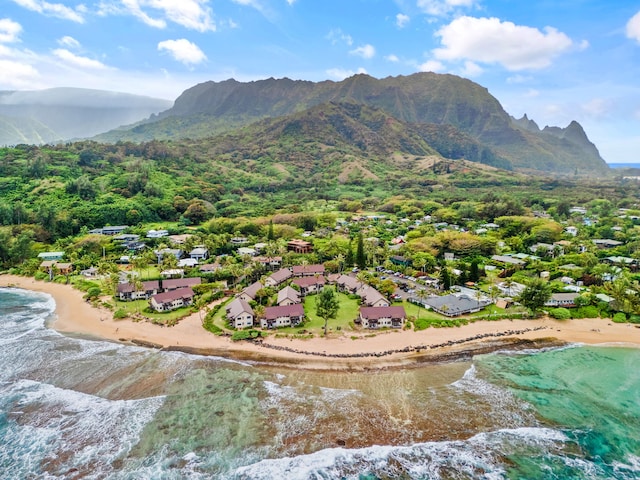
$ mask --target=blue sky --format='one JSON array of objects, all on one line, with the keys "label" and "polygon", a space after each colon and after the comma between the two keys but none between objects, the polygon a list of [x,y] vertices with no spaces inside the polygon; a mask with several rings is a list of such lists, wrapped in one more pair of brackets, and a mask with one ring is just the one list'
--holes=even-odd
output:
[{"label": "blue sky", "polygon": [[221,81],[232,77],[243,82],[271,77],[311,80],[340,80],[361,71],[378,78],[430,71],[460,75],[485,86],[501,102],[507,112],[519,118],[525,113],[540,125],[566,126],[572,119],[580,122],[607,162],[640,162],[640,1],[550,0],[526,2],[522,0],[49,0],[2,0],[0,15],[0,90],[22,90],[67,86],[113,90],[173,99],[188,87],[207,80]]}]

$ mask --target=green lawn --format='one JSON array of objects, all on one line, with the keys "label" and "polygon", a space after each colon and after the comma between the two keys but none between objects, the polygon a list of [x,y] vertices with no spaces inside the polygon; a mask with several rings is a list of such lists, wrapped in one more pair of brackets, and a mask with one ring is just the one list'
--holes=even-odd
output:
[{"label": "green lawn", "polygon": [[[340,306],[338,311],[337,318],[328,322],[329,331],[336,331],[338,326],[342,330],[353,330],[349,324],[354,321],[359,315],[359,300],[351,299],[346,295],[341,293],[337,293]],[[302,328],[316,335],[323,333],[324,327],[324,320],[316,315],[316,295],[309,295],[304,300],[304,308],[305,314],[308,320],[303,326],[295,327],[288,327],[277,329],[276,332],[286,334],[297,334]]]},{"label": "green lawn", "polygon": [[172,311],[163,313],[144,311],[149,305],[148,300],[138,300],[125,302],[114,300],[115,307],[113,311],[124,310],[131,316],[139,314],[157,323],[168,324],[187,316],[192,313],[191,307],[185,307]]}]

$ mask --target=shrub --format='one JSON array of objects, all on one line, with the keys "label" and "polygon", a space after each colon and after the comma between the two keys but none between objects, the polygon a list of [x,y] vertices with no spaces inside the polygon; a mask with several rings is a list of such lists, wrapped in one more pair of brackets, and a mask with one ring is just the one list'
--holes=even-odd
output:
[{"label": "shrub", "polygon": [[254,329],[248,330],[241,330],[234,332],[231,338],[234,342],[235,341],[254,339],[259,337],[263,334],[259,331]]},{"label": "shrub", "polygon": [[414,321],[414,327],[415,331],[418,331],[426,329],[430,327],[430,323],[427,319],[421,318],[416,318]]},{"label": "shrub", "polygon": [[598,318],[599,316],[599,311],[597,307],[593,306],[586,306],[578,309],[583,318]]},{"label": "shrub", "polygon": [[566,320],[572,317],[571,313],[568,309],[564,308],[556,308],[549,311],[549,315],[553,318],[560,320]]},{"label": "shrub", "polygon": [[627,319],[626,314],[622,312],[617,312],[613,317],[613,322],[618,323],[626,323]]},{"label": "shrub", "polygon": [[97,298],[101,295],[101,291],[100,287],[92,287],[87,290],[86,298],[91,300]]},{"label": "shrub", "polygon": [[113,317],[115,319],[123,319],[128,317],[127,311],[123,309],[119,309],[114,312]]}]

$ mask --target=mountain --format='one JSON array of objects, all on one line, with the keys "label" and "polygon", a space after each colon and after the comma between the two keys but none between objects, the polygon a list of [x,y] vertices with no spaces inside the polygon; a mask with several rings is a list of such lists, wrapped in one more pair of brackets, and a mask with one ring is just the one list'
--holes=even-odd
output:
[{"label": "mountain", "polygon": [[565,129],[550,128],[540,131],[535,122],[515,120],[506,113],[496,98],[489,94],[487,89],[469,80],[456,76],[431,73],[418,73],[411,75],[377,79],[361,73],[339,82],[325,81],[318,83],[285,79],[269,79],[245,83],[231,79],[221,82],[205,82],[186,90],[175,102],[173,107],[129,129],[121,129],[95,137],[99,141],[201,138],[229,131],[267,118],[275,118],[305,111],[313,107],[331,102],[350,102],[380,109],[397,120],[412,125],[428,125],[433,134],[435,124],[448,127],[450,139],[457,135],[472,139],[488,152],[508,162],[513,168],[569,174],[602,174],[608,171],[607,165],[575,121]]},{"label": "mountain", "polygon": [[0,91],[0,145],[27,144],[38,144],[87,137],[127,124],[131,124],[146,118],[171,106],[172,102],[165,100],[116,92],[74,88],[55,88],[39,91]]}]

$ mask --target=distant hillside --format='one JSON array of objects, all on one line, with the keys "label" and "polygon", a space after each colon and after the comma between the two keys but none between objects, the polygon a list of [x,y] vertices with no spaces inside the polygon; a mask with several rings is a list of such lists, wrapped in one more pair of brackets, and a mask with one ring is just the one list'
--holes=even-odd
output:
[{"label": "distant hillside", "polygon": [[[533,121],[532,125],[511,118],[487,89],[469,80],[455,76],[430,73],[420,73],[412,75],[376,79],[367,75],[356,75],[340,82],[325,81],[318,83],[285,79],[270,79],[245,83],[229,80],[222,82],[207,82],[188,89],[178,98],[172,108],[130,129],[113,131],[95,138],[100,141],[113,142],[119,140],[143,141],[154,139],[201,138],[225,132],[267,118],[274,118],[305,111],[312,107],[330,102],[343,102],[356,103],[380,109],[401,122],[414,125],[440,125],[454,128],[457,133],[477,142],[478,146],[503,159],[514,168],[570,174],[602,174],[608,171],[608,167],[577,123],[573,122],[567,129],[539,130]],[[433,137],[435,128],[431,127],[431,143],[437,143],[438,139]],[[448,146],[453,153],[457,150],[452,144]]]},{"label": "distant hillside", "polygon": [[0,92],[0,145],[29,144],[37,144],[88,137],[120,126],[135,123],[171,106],[171,101],[115,92],[73,88],[55,88],[38,91],[26,91]]}]

